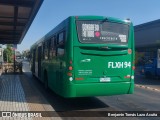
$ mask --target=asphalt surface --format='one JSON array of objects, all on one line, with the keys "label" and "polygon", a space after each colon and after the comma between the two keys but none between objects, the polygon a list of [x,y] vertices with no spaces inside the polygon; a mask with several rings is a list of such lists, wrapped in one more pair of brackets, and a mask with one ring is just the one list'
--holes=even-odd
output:
[{"label": "asphalt surface", "polygon": [[[25,75],[29,78],[30,78],[30,81],[35,87],[44,97],[51,105],[54,109],[56,111],[107,111],[153,111],[160,111],[160,92],[153,89],[153,90],[146,87],[140,87],[143,86],[149,86],[150,88],[154,88],[159,89],[159,85],[160,81],[156,80],[146,80],[143,76],[139,75],[135,75],[135,90],[134,94],[126,95],[107,96],[97,97],[89,97],[81,98],[67,99],[60,97],[50,90],[46,91],[43,84],[35,78],[33,78],[30,71],[29,64],[26,60],[23,63],[23,70]],[[151,120],[156,120],[160,119],[159,117],[127,117],[123,118],[107,117],[108,120],[109,119],[135,119],[140,120],[138,119]],[[93,118],[87,117],[87,119],[107,119],[103,117],[97,118],[98,117]],[[72,117],[72,119],[83,119],[81,118],[80,118]],[[68,117],[64,119],[70,119],[70,117]],[[83,113],[81,113],[82,115],[83,117]]]},{"label": "asphalt surface", "polygon": [[153,90],[159,91],[160,93],[160,78],[156,78],[156,77],[149,79],[144,77],[146,76],[138,74],[135,76],[135,83],[138,87],[139,86],[143,88],[147,88]]}]

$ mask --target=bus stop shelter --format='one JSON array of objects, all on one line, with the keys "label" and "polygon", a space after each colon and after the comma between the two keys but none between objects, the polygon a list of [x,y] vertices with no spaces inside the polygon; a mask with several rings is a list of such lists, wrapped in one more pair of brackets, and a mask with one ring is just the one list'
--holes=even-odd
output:
[{"label": "bus stop shelter", "polygon": [[22,41],[29,28],[37,13],[43,1],[44,0],[0,0],[0,44],[20,44]]},{"label": "bus stop shelter", "polygon": [[[43,2],[43,0],[0,0],[0,44],[12,44],[16,45],[21,43],[24,37],[33,21],[40,7]],[[14,72],[15,70],[15,59],[14,61]]]},{"label": "bus stop shelter", "polygon": [[[31,87],[30,82],[33,81],[27,82],[31,79],[25,76],[27,75],[20,74],[22,75],[15,75],[17,74],[12,75],[8,74],[7,75],[3,74],[4,75],[0,75],[0,119],[10,120],[12,119],[16,119],[21,120],[24,116],[23,115],[18,117],[17,114],[12,114],[19,111],[20,114],[24,112],[29,113],[28,115],[33,111],[53,111],[52,107],[49,104],[42,96],[36,89],[33,89],[36,87]],[[35,17],[43,1],[44,0],[0,0],[0,44],[20,44],[22,41],[29,28]],[[32,120],[31,116],[28,116],[23,119],[27,119]],[[39,118],[32,118],[34,119],[41,119],[40,116]],[[29,67],[28,63],[27,66]],[[41,118],[44,119],[46,118]]]}]

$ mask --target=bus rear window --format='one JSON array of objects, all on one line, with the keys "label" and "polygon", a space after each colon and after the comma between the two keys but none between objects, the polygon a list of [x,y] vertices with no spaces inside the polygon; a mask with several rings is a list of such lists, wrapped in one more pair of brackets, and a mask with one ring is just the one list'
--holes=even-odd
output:
[{"label": "bus rear window", "polygon": [[76,22],[77,26],[77,29],[79,41],[82,43],[104,43],[127,44],[128,40],[129,25],[125,24],[118,23],[105,21],[106,22],[100,21],[78,21]]}]

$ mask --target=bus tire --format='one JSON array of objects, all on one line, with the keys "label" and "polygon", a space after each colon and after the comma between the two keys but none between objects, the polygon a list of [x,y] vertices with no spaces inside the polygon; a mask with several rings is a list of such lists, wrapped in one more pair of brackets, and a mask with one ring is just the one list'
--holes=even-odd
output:
[{"label": "bus tire", "polygon": [[44,73],[44,86],[47,91],[48,89],[48,78],[46,70]]}]

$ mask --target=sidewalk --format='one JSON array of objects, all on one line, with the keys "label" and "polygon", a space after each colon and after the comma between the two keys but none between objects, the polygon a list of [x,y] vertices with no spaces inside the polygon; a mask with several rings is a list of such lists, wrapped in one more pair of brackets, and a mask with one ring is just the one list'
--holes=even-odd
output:
[{"label": "sidewalk", "polygon": [[[29,81],[27,80],[28,78],[24,75],[1,75],[0,78],[0,112],[6,111],[4,112],[8,111],[13,112],[13,111],[20,112],[30,112],[28,111],[36,112],[41,111],[39,112],[48,111],[55,111],[52,107],[39,92],[34,87],[30,85]],[[56,119],[56,120],[61,118],[55,117],[56,118],[42,117],[43,118],[37,117],[39,118],[24,118],[28,120],[30,120],[34,119],[41,120],[46,119],[44,120]],[[18,119],[23,119],[21,118],[15,118]],[[11,119],[13,118],[9,118],[7,119]],[[2,114],[0,113],[1,114],[0,116],[2,116]],[[4,119],[3,117],[2,119]]]},{"label": "sidewalk", "polygon": [[25,95],[22,87],[18,76],[16,75],[17,76],[9,75],[3,75],[1,76],[0,87],[1,87],[0,92],[0,99],[1,97],[0,106],[0,111],[29,111],[29,108],[27,103],[26,102]]}]

